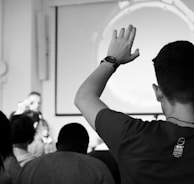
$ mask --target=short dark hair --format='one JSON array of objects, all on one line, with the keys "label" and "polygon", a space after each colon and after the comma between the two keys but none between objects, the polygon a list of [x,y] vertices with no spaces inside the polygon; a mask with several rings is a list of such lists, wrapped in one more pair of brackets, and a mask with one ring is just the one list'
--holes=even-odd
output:
[{"label": "short dark hair", "polygon": [[42,95],[38,92],[36,91],[32,91],[28,94],[28,96],[35,95],[40,96]]},{"label": "short dark hair", "polygon": [[190,103],[194,104],[194,81],[193,83],[194,75],[193,67],[194,61],[194,45],[188,41],[186,41],[180,40],[182,41],[177,41],[169,43],[162,48],[156,57],[156,58],[153,59],[156,76],[158,84],[163,93],[167,98],[169,101],[173,103],[177,101],[178,102],[185,104],[186,103]]},{"label": "short dark hair", "polygon": [[37,112],[33,110],[27,110],[23,112],[23,114],[29,117],[35,122],[39,122],[40,121],[39,112]]},{"label": "short dark hair", "polygon": [[14,115],[11,121],[12,139],[12,143],[15,144],[29,143],[29,144],[33,141],[35,133],[36,132],[34,126],[34,121],[28,116],[24,114],[20,114],[22,115]]},{"label": "short dark hair", "polygon": [[13,154],[12,150],[11,135],[11,130],[10,123],[8,119],[4,113],[0,111],[0,171],[4,168],[3,161],[9,156]]},{"label": "short dark hair", "polygon": [[87,149],[89,141],[89,136],[87,131],[85,128],[85,127],[78,123],[71,123],[64,125],[61,129],[58,135],[57,148],[57,150],[68,151],[72,151],[76,152],[85,153],[87,152]]}]

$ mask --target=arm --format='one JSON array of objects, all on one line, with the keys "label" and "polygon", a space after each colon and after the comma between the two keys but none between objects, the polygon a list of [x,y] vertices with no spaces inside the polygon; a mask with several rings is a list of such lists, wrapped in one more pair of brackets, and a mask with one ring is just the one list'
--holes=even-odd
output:
[{"label": "arm", "polygon": [[[103,108],[108,108],[107,105],[100,100],[100,97],[109,79],[114,72],[115,71],[112,64],[107,62],[104,62],[93,72],[89,76],[83,83],[78,90],[75,99],[75,104],[86,119],[93,128],[95,129],[95,122],[96,116],[100,110],[105,109]],[[107,55],[112,56],[116,59],[119,64],[124,64],[132,61],[137,57],[139,56],[139,51],[137,48],[135,52],[131,54],[131,50],[135,36],[136,32],[136,28],[130,25],[126,30],[123,27],[120,31],[118,36],[117,37],[117,32],[115,29],[113,32],[112,38],[111,42],[109,46]]]}]

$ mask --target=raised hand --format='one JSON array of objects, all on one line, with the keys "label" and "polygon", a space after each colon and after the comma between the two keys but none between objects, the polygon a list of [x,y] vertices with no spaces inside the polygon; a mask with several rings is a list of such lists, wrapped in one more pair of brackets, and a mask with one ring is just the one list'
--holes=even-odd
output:
[{"label": "raised hand", "polygon": [[136,33],[136,28],[131,25],[130,24],[126,30],[124,29],[126,28],[121,28],[119,33],[117,37],[117,30],[113,30],[112,38],[111,42],[109,46],[107,55],[110,56],[112,56],[116,58],[118,63],[123,64],[127,63],[132,61],[139,56],[139,49],[136,49],[134,53],[131,53],[131,51],[134,40]]}]

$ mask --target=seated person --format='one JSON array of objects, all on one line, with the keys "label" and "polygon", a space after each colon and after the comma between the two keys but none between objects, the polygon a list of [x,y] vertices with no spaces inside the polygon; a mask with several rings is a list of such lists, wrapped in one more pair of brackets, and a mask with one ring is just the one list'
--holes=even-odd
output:
[{"label": "seated person", "polygon": [[40,113],[41,98],[40,94],[37,92],[31,92],[26,99],[18,103],[18,107],[17,110],[10,114],[10,122],[14,116],[14,115],[25,114],[32,118],[36,124],[35,123],[36,133],[34,139],[32,143],[28,145],[28,150],[29,152],[37,157],[42,155],[48,153],[56,151],[55,143],[53,139],[50,135],[49,130],[49,126],[46,120],[44,119],[43,118],[41,111]]},{"label": "seated person", "polygon": [[[25,99],[25,104],[27,104],[27,109],[31,110],[32,111],[36,112],[39,114],[39,118],[40,120],[37,129],[37,135],[41,140],[44,145],[44,152],[41,154],[44,154],[56,151],[55,144],[54,140],[53,139],[50,134],[50,128],[48,123],[44,118],[41,111],[42,97],[40,93],[36,91],[33,91],[29,93],[26,100]],[[37,150],[35,144],[34,144],[30,146],[29,151],[36,155],[36,156],[40,156],[40,151]]]},{"label": "seated person", "polygon": [[24,166],[18,180],[18,184],[29,184],[33,183],[50,184],[62,184],[66,183],[75,184],[102,184],[100,183],[109,184],[114,184],[113,178],[110,172],[103,162],[90,156],[86,154],[89,141],[89,136],[85,128],[81,124],[75,123],[71,123],[62,127],[59,133],[57,144],[56,142],[57,151],[53,153],[50,153],[35,159]]},{"label": "seated person", "polygon": [[53,141],[48,139],[44,140],[46,139],[44,138],[48,136],[47,128],[45,128],[43,127],[48,125],[43,122],[46,120],[40,119],[39,114],[39,113],[33,110],[28,110],[23,113],[25,114],[33,119],[34,123],[34,126],[36,130],[36,135],[35,133],[34,139],[31,144],[28,145],[28,151],[33,154],[33,155],[37,157],[45,154],[50,152],[54,152],[56,150],[55,145]]},{"label": "seated person", "polygon": [[20,165],[19,164],[13,154],[12,146],[11,141],[11,130],[10,123],[6,116],[0,111],[0,152],[0,184],[15,184],[19,173],[21,169]]},{"label": "seated person", "polygon": [[40,137],[44,145],[44,154],[51,153],[55,151],[56,151],[56,147],[55,142],[51,136],[49,131],[50,131],[49,125],[48,124],[46,120],[44,119],[40,119],[37,129],[37,133],[38,137]]},{"label": "seated person", "polygon": [[21,167],[22,167],[28,162],[36,157],[32,155],[32,154],[28,152],[28,145],[33,141],[35,133],[34,122],[31,118],[24,114],[20,114],[22,115],[14,115],[11,120],[12,139],[13,147],[13,151],[15,156]]}]

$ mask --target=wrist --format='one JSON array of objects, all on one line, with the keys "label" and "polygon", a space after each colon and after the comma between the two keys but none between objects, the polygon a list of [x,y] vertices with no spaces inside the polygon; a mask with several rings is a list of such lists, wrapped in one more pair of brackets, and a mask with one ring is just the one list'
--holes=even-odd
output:
[{"label": "wrist", "polygon": [[113,67],[115,71],[117,69],[120,64],[118,63],[116,58],[112,56],[108,56],[104,58],[101,62],[102,63],[106,63],[108,65]]},{"label": "wrist", "polygon": [[107,62],[105,61],[101,61],[100,65],[102,65],[106,67],[107,68],[108,68],[114,72],[116,71],[116,70],[112,63]]}]

